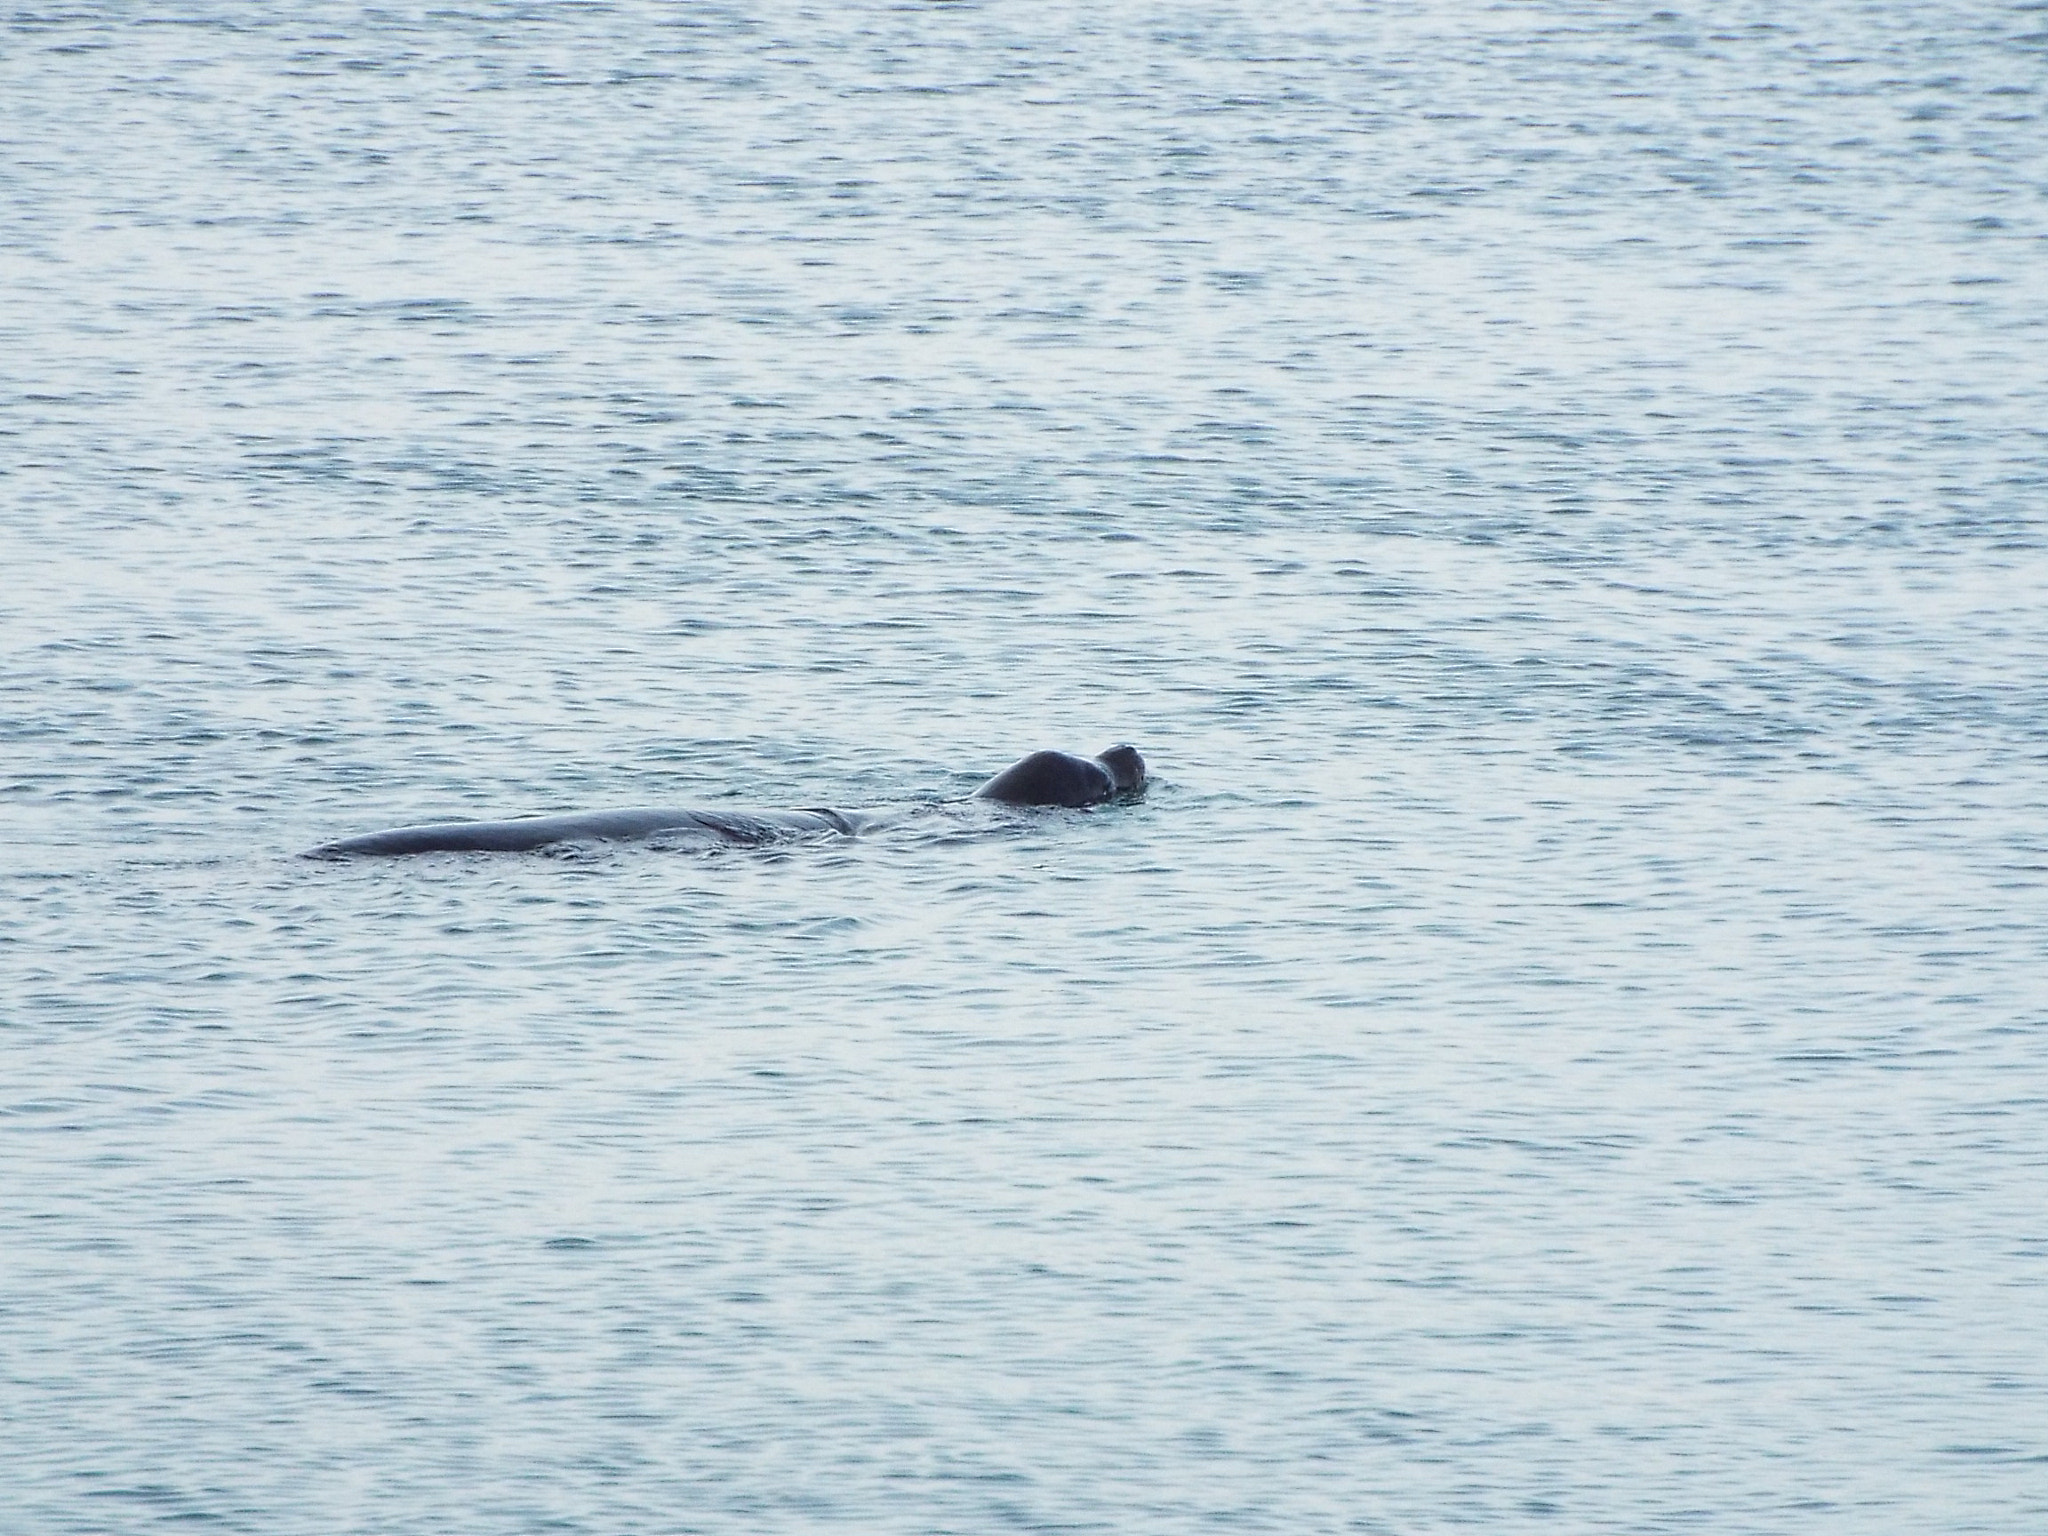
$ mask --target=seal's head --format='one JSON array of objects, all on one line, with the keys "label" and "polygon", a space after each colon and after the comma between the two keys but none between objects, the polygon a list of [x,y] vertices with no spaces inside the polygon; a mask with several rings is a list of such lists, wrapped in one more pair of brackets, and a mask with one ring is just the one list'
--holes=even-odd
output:
[{"label": "seal's head", "polygon": [[979,798],[1020,806],[1055,806],[1077,808],[1100,803],[1141,790],[1145,781],[1144,764],[1137,751],[1127,746],[1118,746],[1093,759],[1050,750],[1032,753],[986,783],[976,793]]},{"label": "seal's head", "polygon": [[1117,745],[1098,754],[1096,760],[1108,770],[1115,786],[1114,793],[1119,796],[1135,794],[1143,789],[1146,783],[1146,769],[1143,759],[1134,747],[1127,745]]}]

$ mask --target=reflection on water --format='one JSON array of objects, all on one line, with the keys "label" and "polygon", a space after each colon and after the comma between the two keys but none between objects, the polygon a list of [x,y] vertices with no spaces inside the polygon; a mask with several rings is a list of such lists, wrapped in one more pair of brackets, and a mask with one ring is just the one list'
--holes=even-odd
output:
[{"label": "reflection on water", "polygon": [[[1557,2],[1502,9],[643,8],[21,14],[6,31],[0,247],[0,523],[12,579],[1,610],[0,1285],[10,1532],[638,1529],[2028,1530],[2042,1523],[2044,962],[2043,315],[2040,16],[2018,6],[1627,11]],[[930,816],[831,842],[321,865],[290,854],[370,826],[639,805],[881,805],[955,799],[1024,750],[1135,741],[1156,775],[1141,803],[999,821]]]}]

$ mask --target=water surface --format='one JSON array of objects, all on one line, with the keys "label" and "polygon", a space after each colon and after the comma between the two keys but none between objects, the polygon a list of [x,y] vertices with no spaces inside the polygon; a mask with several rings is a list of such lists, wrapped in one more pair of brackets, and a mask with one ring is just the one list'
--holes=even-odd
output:
[{"label": "water surface", "polygon": [[[2046,12],[2036,5],[1607,6],[1505,6],[247,6],[17,12],[0,38],[0,550],[0,1051],[0,1531],[482,1531],[2034,1531],[2048,1518],[2048,1056],[2048,754]],[[989,823],[925,817],[868,838],[709,854],[638,848],[331,865],[293,857],[316,842],[397,823],[644,804],[866,806],[952,798],[1027,749],[1137,743],[1157,776],[1141,805]]]}]

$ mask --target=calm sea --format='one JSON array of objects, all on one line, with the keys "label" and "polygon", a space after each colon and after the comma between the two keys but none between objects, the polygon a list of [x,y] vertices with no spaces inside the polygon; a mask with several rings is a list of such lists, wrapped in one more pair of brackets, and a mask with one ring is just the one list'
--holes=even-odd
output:
[{"label": "calm sea", "polygon": [[[0,1533],[1069,1532],[2038,1533],[2048,1520],[2048,5],[2030,3],[1426,4],[193,4],[12,9],[0,62]],[[875,806],[953,798],[1026,750],[1131,741],[1157,775],[1141,805],[1004,820],[916,819],[873,837],[707,854],[635,847],[335,865],[296,859],[312,843],[409,821],[651,804]]]}]

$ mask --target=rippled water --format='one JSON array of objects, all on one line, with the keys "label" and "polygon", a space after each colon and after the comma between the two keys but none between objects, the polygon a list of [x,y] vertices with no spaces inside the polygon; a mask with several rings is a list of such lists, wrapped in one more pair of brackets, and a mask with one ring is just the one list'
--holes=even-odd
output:
[{"label": "rippled water", "polygon": [[[1169,6],[229,6],[16,11],[0,39],[0,880],[0,1531],[483,1531],[2036,1531],[2048,1523],[2048,504],[2048,10],[2039,4]],[[1140,806],[993,821],[922,817],[868,838],[706,854],[635,848],[328,865],[292,857],[311,843],[405,821],[645,804],[869,806],[956,796],[1026,749],[1138,743],[1158,777]]]}]

